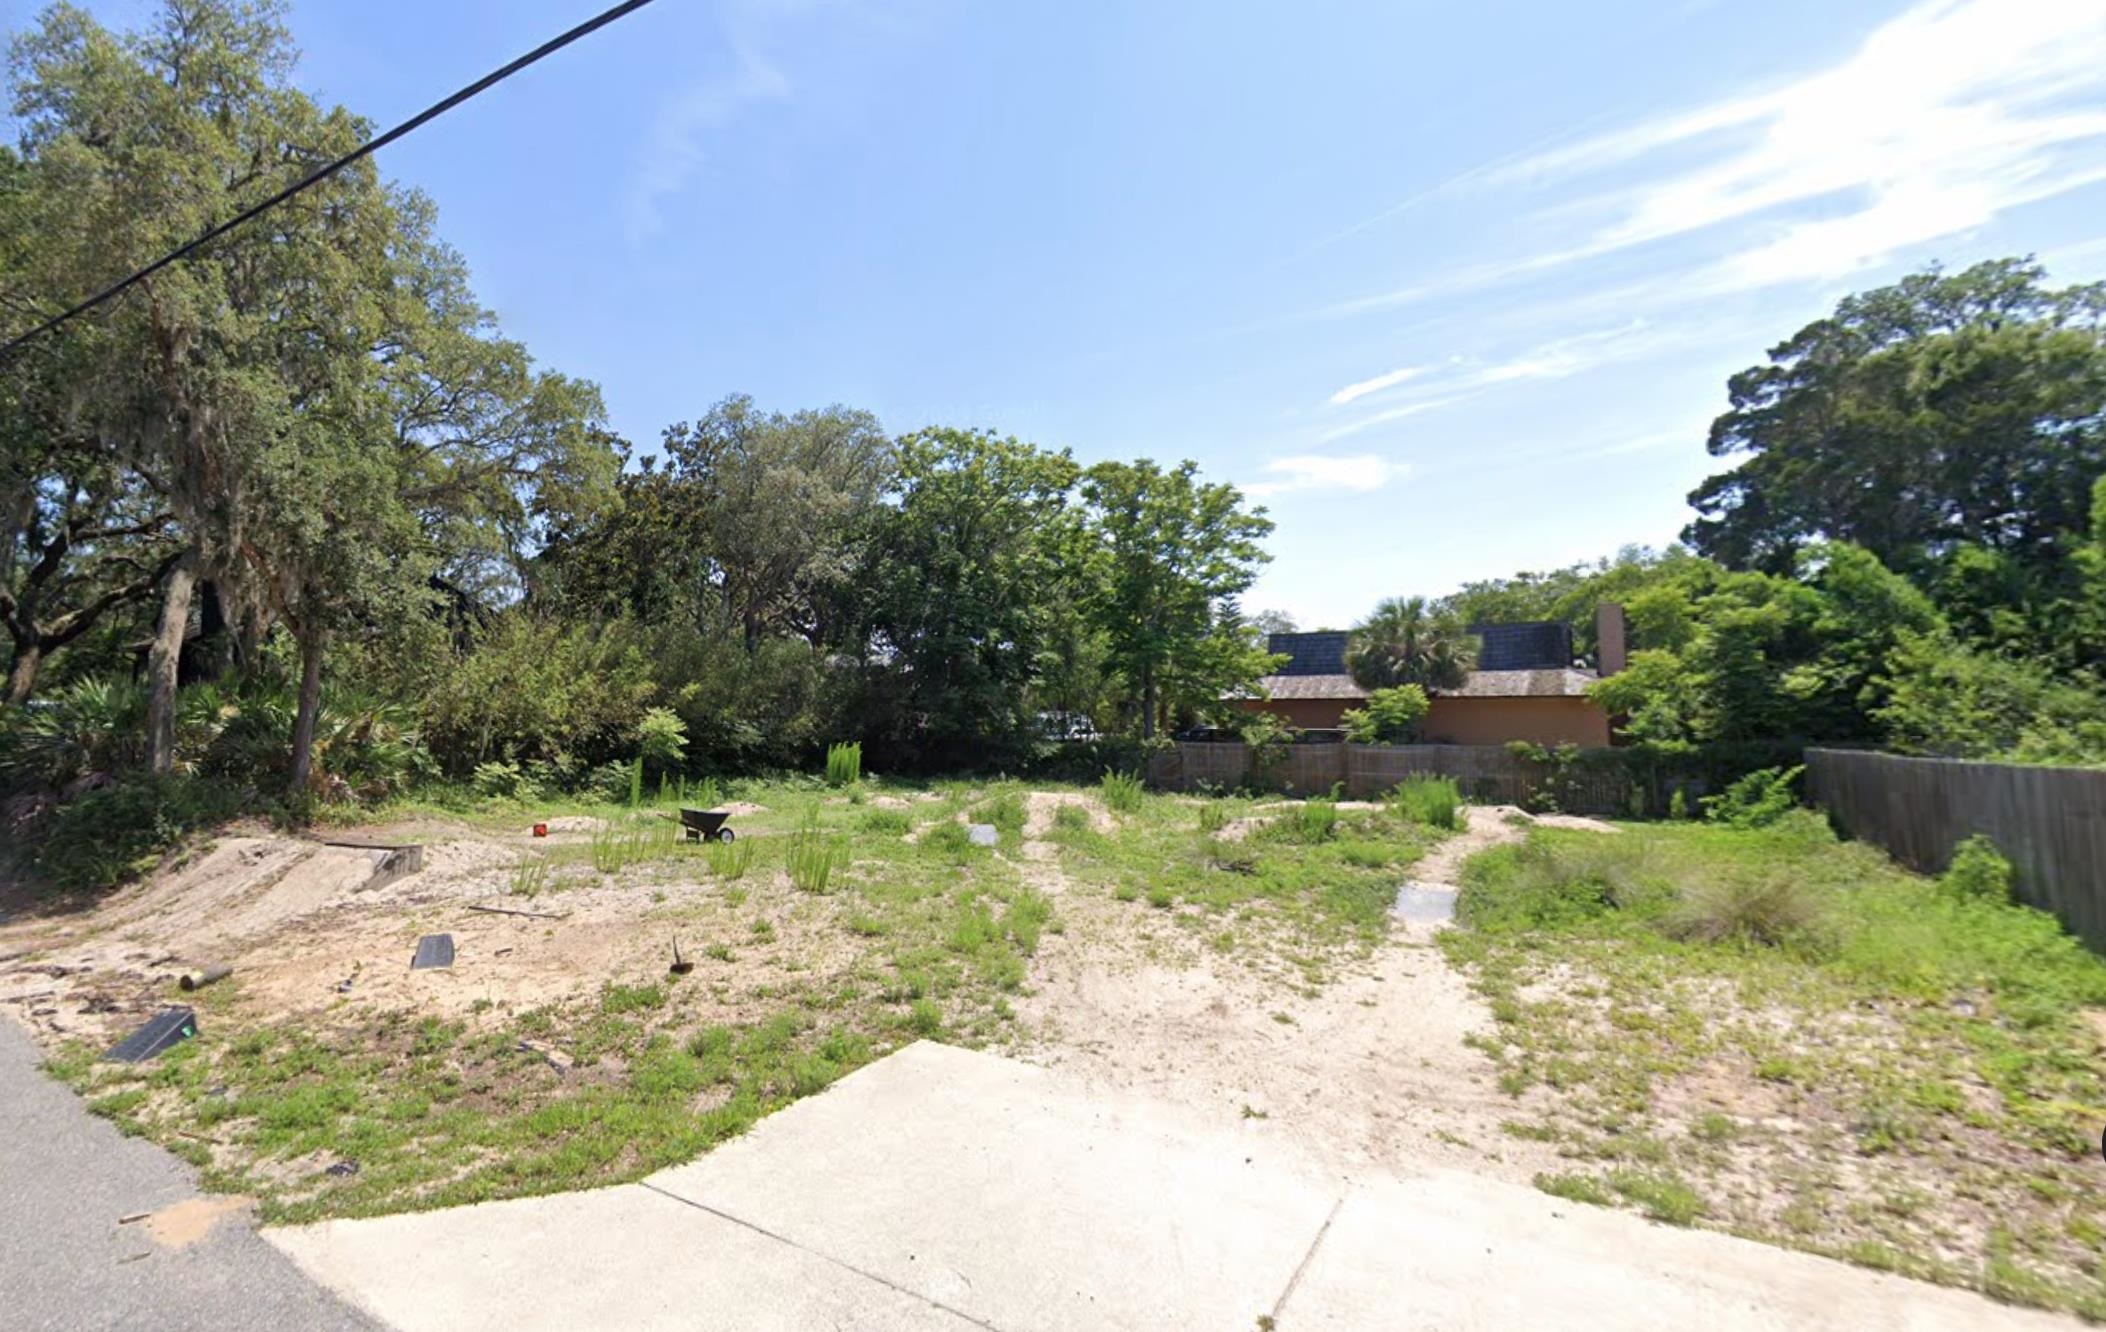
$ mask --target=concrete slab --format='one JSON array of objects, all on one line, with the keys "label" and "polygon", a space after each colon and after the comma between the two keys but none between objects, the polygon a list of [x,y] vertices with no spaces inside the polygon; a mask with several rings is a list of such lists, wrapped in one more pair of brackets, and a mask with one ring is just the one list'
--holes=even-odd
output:
[{"label": "concrete slab", "polygon": [[1064,1329],[1254,1330],[1269,1316],[1283,1329],[1702,1328],[1706,1329],[2076,1329],[2071,1321],[1708,1232],[1679,1230],[1469,1175],[1436,1172],[1349,1182],[1324,1177],[1258,1131],[1195,1126],[1178,1108],[1101,1092],[1061,1072],[924,1043],[873,1064],[697,1161],[620,1188],[265,1233],[309,1274],[397,1329],[675,1328]]},{"label": "concrete slab", "polygon": [[1372,1182],[1355,1187],[1281,1309],[1280,1332],[1312,1332],[1317,1329],[1499,1329],[1564,1327],[1613,1330],[1699,1327],[1708,1332],[1850,1328],[1855,1332],[1983,1332],[1987,1329],[2074,1329],[2074,1320],[1996,1305],[1972,1293],[1943,1289],[1715,1233],[1645,1223],[1627,1214],[1562,1201],[1526,1188],[1459,1174],[1442,1173],[1406,1180]]},{"label": "concrete slab", "polygon": [[620,1328],[641,1330],[710,1328],[754,1332],[796,1332],[815,1327],[851,1327],[879,1332],[971,1332],[975,1324],[833,1262],[651,1189],[631,1186],[266,1232],[309,1276],[350,1299],[370,1315],[404,1332],[523,1332],[528,1329]]},{"label": "concrete slab", "polygon": [[646,1184],[743,1220],[1009,1332],[1037,1329],[1248,1329],[1273,1309],[1343,1190],[1307,1176],[1249,1138],[1194,1129],[1149,1103],[1091,1096],[1045,1068],[922,1042],[858,1072],[823,1096],[801,1102],[697,1162],[653,1175]]}]

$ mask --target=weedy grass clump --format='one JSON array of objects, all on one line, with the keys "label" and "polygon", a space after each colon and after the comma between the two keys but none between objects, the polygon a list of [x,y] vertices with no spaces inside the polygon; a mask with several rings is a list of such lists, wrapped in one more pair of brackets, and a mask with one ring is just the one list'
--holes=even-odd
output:
[{"label": "weedy grass clump", "polygon": [[716,877],[729,881],[742,878],[752,865],[755,853],[754,845],[747,841],[736,841],[731,843],[711,842],[707,844],[706,855],[710,873]]},{"label": "weedy grass clump", "polygon": [[1139,775],[1106,771],[1099,784],[1100,797],[1108,809],[1120,813],[1135,813],[1142,807],[1145,790]]},{"label": "weedy grass clump", "polygon": [[931,852],[961,864],[975,857],[986,853],[986,849],[972,844],[966,825],[951,819],[944,819],[932,825],[922,835],[918,844]]},{"label": "weedy grass clump", "polygon": [[1338,809],[1331,800],[1313,799],[1290,806],[1284,813],[1268,822],[1259,830],[1258,835],[1266,839],[1312,846],[1327,841],[1334,835],[1338,819]]},{"label": "weedy grass clump", "polygon": [[866,811],[857,822],[860,832],[878,836],[895,837],[902,836],[912,830],[913,822],[906,812],[892,809],[877,808]]},{"label": "weedy grass clump", "polygon": [[546,890],[549,882],[549,865],[543,857],[527,852],[514,867],[508,883],[508,892],[512,895],[531,898]]},{"label": "weedy grass clump", "polygon": [[830,745],[826,756],[825,777],[827,784],[834,787],[852,787],[861,780],[862,764],[862,748],[860,742],[843,742]]},{"label": "weedy grass clump", "polygon": [[785,853],[785,866],[792,883],[802,891],[819,895],[827,892],[835,871],[846,863],[846,854],[840,838],[824,830],[814,809],[787,839]]},{"label": "weedy grass clump", "polygon": [[631,817],[623,819],[597,821],[590,841],[590,859],[596,871],[605,874],[618,874],[630,865],[665,858],[678,852],[681,833],[677,823],[664,817]]},{"label": "weedy grass clump", "polygon": [[1398,816],[1418,824],[1449,831],[1460,830],[1463,820],[1462,809],[1463,801],[1458,784],[1452,778],[1423,776],[1406,779],[1391,791],[1386,802]]}]

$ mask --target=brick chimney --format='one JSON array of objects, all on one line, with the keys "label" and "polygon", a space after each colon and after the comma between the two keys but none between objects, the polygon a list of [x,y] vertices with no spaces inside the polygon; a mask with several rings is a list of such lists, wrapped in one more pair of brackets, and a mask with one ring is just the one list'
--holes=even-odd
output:
[{"label": "brick chimney", "polygon": [[1599,676],[1606,677],[1622,671],[1628,663],[1626,617],[1621,604],[1605,601],[1598,604],[1596,619],[1597,669]]}]

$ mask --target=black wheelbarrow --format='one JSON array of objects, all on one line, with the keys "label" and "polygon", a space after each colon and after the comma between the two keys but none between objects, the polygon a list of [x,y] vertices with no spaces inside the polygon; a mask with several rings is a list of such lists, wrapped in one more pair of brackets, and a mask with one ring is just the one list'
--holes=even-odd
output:
[{"label": "black wheelbarrow", "polygon": [[705,810],[683,807],[680,811],[680,818],[688,841],[714,841],[729,844],[735,840],[735,832],[726,825],[730,813],[724,810]]}]

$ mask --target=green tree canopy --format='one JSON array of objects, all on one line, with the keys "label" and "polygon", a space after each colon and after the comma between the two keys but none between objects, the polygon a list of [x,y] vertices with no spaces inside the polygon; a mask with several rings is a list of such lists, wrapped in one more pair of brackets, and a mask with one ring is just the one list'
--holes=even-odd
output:
[{"label": "green tree canopy", "polygon": [[1199,481],[1197,465],[1188,461],[1168,470],[1147,459],[1132,463],[1102,462],[1085,472],[1081,487],[1093,547],[1090,579],[1092,617],[1104,635],[1110,663],[1126,677],[1137,694],[1143,736],[1153,737],[1166,714],[1214,707],[1225,693],[1262,675],[1269,658],[1235,610],[1234,599],[1251,586],[1266,555],[1259,543],[1273,528],[1262,509],[1249,510],[1234,486]]},{"label": "green tree canopy", "polygon": [[1076,551],[1076,519],[1066,502],[1080,472],[1069,456],[979,431],[931,428],[898,441],[898,500],[874,522],[860,594],[871,646],[889,663],[888,739],[925,763],[955,767],[990,758],[989,750],[1008,751],[1030,735],[1032,688],[1053,649],[1054,609],[1073,596],[1069,558]]},{"label": "green tree canopy", "polygon": [[1913,574],[1962,545],[2042,559],[2085,531],[2091,486],[2106,469],[2106,284],[2050,289],[2039,264],[1997,259],[1952,275],[1935,269],[1843,300],[1832,315],[1807,326],[1729,382],[1731,409],[1712,424],[1710,453],[1741,460],[1691,493],[1699,516],[1684,535],[1697,550],[1732,567],[1786,571],[1799,547],[1824,538],[1861,545],[1891,567]]}]

